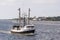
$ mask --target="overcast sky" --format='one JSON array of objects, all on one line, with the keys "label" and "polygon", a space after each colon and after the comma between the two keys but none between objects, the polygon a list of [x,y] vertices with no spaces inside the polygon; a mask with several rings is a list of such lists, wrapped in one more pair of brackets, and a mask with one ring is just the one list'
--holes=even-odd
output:
[{"label": "overcast sky", "polygon": [[28,8],[31,8],[31,16],[38,16],[36,17],[41,16],[60,16],[60,0],[0,0],[0,19],[14,18],[17,18],[18,16],[18,8],[21,8],[21,13],[23,14],[24,13],[28,13]]}]

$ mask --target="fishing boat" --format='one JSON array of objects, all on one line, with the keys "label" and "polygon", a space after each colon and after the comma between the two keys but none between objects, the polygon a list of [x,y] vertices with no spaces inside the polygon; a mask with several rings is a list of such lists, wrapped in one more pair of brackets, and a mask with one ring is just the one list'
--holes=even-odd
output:
[{"label": "fishing boat", "polygon": [[27,25],[23,27],[18,28],[20,27],[18,26],[14,26],[13,30],[12,28],[11,31],[13,33],[34,33],[35,31],[34,27],[33,29],[34,25]]},{"label": "fishing boat", "polygon": [[28,18],[27,24],[25,24],[25,16],[24,19],[24,26],[21,26],[21,18],[20,14],[21,16],[20,11],[20,7],[19,9],[19,26],[15,25],[13,27],[11,30],[11,33],[20,33],[24,34],[27,33],[34,33],[35,32],[34,25],[32,23],[31,25],[29,20],[30,16],[30,8],[29,8],[28,12],[29,11],[28,16],[27,20]]}]

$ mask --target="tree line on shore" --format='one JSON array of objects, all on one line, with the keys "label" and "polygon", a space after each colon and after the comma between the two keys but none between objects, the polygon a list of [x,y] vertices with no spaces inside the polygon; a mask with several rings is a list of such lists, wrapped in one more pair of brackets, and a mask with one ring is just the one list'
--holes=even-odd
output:
[{"label": "tree line on shore", "polygon": [[60,21],[60,16],[56,16],[58,17],[46,17],[46,19],[44,20],[49,21]]},{"label": "tree line on shore", "polygon": [[[60,16],[56,16],[58,17],[36,17],[38,18],[32,17],[28,19],[32,20],[35,18],[37,21],[60,21]],[[19,20],[19,18],[14,18],[11,20]],[[21,20],[23,20],[25,19],[21,17]]]}]

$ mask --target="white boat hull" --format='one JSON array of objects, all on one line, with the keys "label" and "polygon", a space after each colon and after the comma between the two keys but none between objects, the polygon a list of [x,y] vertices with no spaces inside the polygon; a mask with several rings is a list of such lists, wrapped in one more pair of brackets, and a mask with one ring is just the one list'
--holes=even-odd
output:
[{"label": "white boat hull", "polygon": [[16,28],[11,29],[11,32],[14,33],[34,33],[35,31],[35,29],[33,27],[35,26],[31,25],[27,25],[23,27],[20,27],[19,29],[19,26],[13,26],[18,28]]},{"label": "white boat hull", "polygon": [[11,30],[12,33],[34,33],[35,31],[36,30],[32,30],[22,31],[15,30],[17,31]]}]

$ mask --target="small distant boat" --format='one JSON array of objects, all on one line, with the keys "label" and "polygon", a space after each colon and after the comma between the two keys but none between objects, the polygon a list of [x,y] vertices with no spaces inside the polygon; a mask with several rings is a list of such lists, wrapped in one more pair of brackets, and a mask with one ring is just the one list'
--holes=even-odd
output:
[{"label": "small distant boat", "polygon": [[[30,33],[34,33],[35,32],[34,25],[29,24],[29,18],[28,19],[28,24],[26,26],[25,23],[25,19],[24,22],[24,26],[22,26],[20,25],[21,21],[20,16],[20,8],[19,11],[19,20],[20,18],[19,22],[19,26],[15,25],[13,27],[11,30],[12,33],[23,33],[21,34]],[[28,17],[30,17],[30,8],[29,11],[29,16]]]}]

